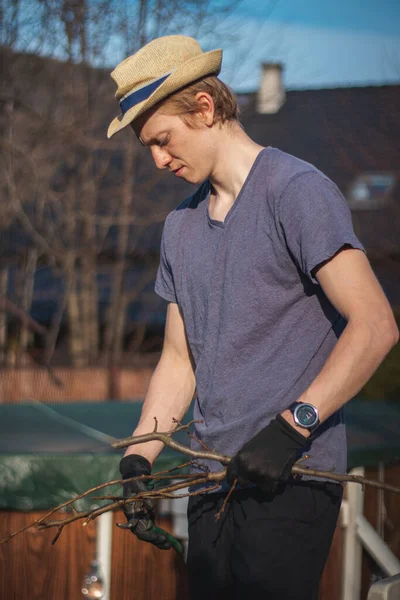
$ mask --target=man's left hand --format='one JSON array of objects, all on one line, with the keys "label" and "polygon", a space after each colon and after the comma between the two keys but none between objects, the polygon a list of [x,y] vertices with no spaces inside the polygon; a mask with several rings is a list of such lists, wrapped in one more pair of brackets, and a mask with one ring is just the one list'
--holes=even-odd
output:
[{"label": "man's left hand", "polygon": [[309,443],[309,439],[299,433],[279,414],[274,420],[246,443],[231,460],[227,468],[227,480],[232,485],[237,478],[239,484],[244,484],[250,482],[256,484],[265,491],[270,492],[275,491],[280,481],[285,481],[290,476],[292,467],[300,455],[304,447]]}]

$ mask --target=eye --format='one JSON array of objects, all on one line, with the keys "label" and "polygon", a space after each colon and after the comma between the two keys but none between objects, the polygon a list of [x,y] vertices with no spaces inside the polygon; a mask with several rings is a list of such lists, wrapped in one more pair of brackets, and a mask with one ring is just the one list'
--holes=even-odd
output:
[{"label": "eye", "polygon": [[170,137],[166,136],[165,137],[158,141],[158,146],[161,148],[167,145],[169,138]]}]

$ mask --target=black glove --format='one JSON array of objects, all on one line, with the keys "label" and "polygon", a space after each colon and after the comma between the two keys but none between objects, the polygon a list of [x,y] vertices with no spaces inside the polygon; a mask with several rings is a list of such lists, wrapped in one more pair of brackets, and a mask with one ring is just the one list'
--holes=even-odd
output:
[{"label": "black glove", "polygon": [[266,492],[272,492],[276,490],[280,481],[285,481],[289,476],[293,465],[299,457],[303,448],[308,444],[309,440],[294,429],[282,416],[280,414],[244,445],[231,460],[227,468],[227,479],[231,486],[237,477],[239,484],[251,482],[256,484]]},{"label": "black glove", "polygon": [[[123,510],[128,522],[128,525],[119,525],[123,528],[128,528],[141,540],[149,542],[161,549],[168,549],[174,546],[175,539],[163,530],[155,526],[154,521],[154,510],[155,504],[154,500],[146,499],[124,505]],[[120,469],[123,479],[144,475],[151,475],[151,464],[147,459],[139,455],[132,454],[124,457],[120,462]],[[149,491],[147,484],[150,480],[138,480],[129,482],[123,484],[123,497],[127,498],[140,492]]]}]

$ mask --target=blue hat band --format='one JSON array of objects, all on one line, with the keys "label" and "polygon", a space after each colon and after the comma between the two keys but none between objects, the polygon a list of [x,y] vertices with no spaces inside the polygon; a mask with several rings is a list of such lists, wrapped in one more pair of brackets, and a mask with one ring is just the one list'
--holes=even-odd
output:
[{"label": "blue hat band", "polygon": [[120,101],[120,107],[123,115],[131,108],[143,101],[149,98],[152,93],[168,78],[171,73],[168,73],[160,78],[132,93]]}]

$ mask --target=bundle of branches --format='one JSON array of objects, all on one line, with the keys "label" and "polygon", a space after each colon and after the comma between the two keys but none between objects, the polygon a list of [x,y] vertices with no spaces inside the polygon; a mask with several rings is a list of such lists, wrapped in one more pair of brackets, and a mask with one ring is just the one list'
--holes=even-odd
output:
[{"label": "bundle of branches", "polygon": [[[181,431],[186,431],[190,437],[196,439],[190,432],[190,427],[195,421],[184,425],[174,419],[174,426],[170,431],[162,432],[157,431],[157,418],[152,432],[138,436],[125,438],[111,444],[113,448],[120,449],[137,444],[157,440],[162,442],[167,446],[185,455],[190,456],[190,460],[173,469],[123,480],[119,479],[113,480],[94,487],[54,508],[46,515],[2,539],[0,543],[6,543],[15,536],[28,529],[34,527],[38,530],[56,528],[57,532],[51,544],[55,544],[64,527],[77,520],[83,520],[83,527],[92,520],[107,512],[123,508],[125,504],[142,501],[146,499],[173,499],[197,495],[219,489],[222,481],[226,478],[226,468],[231,460],[230,456],[219,454],[209,449],[197,440],[204,450],[194,450],[173,440],[173,435]],[[93,500],[107,501],[105,505],[91,509],[81,511],[75,510],[74,503],[86,496],[93,494],[111,485],[126,483],[134,480],[140,480],[158,482],[167,481],[166,485],[133,495],[127,499],[117,495],[93,496]],[[329,471],[321,471],[308,468],[304,464],[308,457],[304,456],[292,468],[292,475],[297,476],[306,475],[333,481],[343,484],[347,482],[352,482],[381,489],[393,493],[400,494],[400,488],[381,482],[350,474],[339,474]],[[207,469],[203,471],[189,474],[185,472],[188,466],[203,460],[213,460],[219,462],[226,467],[214,473]],[[234,482],[227,494],[220,512],[215,515],[217,520],[223,512],[236,485]],[[62,518],[54,518],[60,512],[64,514]],[[65,512],[69,507],[69,513],[66,517]]]}]

